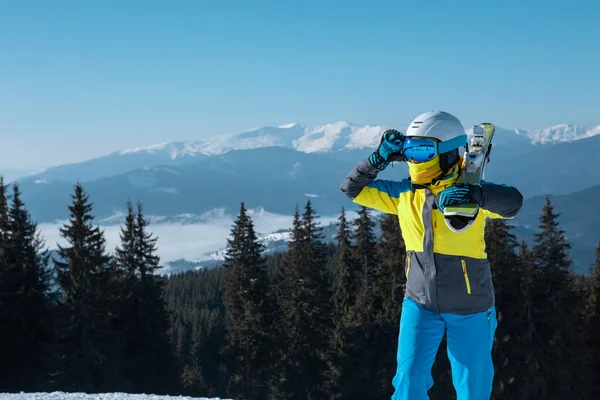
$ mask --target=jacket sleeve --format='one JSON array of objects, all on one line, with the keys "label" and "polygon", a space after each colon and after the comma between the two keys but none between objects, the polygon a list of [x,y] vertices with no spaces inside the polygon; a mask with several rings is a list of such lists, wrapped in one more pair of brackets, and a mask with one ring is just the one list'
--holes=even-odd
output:
[{"label": "jacket sleeve", "polygon": [[492,218],[510,219],[516,216],[522,207],[523,203],[523,197],[519,190],[512,186],[496,184],[488,182],[482,181],[481,185],[482,189],[482,198],[480,202],[481,208],[486,211],[486,216]]},{"label": "jacket sleeve", "polygon": [[398,207],[400,194],[409,181],[407,180],[400,182],[376,179],[379,170],[372,166],[368,159],[365,159],[352,170],[342,183],[341,189],[354,203],[386,213],[391,214],[398,214]]}]

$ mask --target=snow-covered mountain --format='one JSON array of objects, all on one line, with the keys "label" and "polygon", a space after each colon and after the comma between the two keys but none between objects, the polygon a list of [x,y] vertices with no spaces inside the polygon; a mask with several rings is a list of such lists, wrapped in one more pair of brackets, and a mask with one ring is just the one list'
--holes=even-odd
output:
[{"label": "snow-covered mountain", "polygon": [[[195,141],[181,142],[173,141],[151,146],[117,151],[105,156],[74,164],[67,164],[51,168],[36,175],[25,177],[20,180],[46,184],[54,182],[72,183],[76,181],[87,182],[114,176],[138,169],[151,168],[158,166],[175,166],[203,160],[237,150],[249,150],[270,147],[281,147],[305,153],[322,154],[326,153],[330,156],[343,161],[353,161],[365,155],[368,150],[376,148],[382,133],[390,127],[378,125],[363,126],[345,122],[337,122],[326,125],[310,126],[294,123],[273,127],[268,126],[237,133],[214,136]],[[559,125],[539,130],[506,129],[498,127],[494,141],[495,147],[494,155],[496,159],[508,156],[526,154],[539,145],[568,142],[591,137],[600,133],[600,125],[593,127],[587,127],[576,125]],[[405,131],[403,127],[395,126],[398,130]]]},{"label": "snow-covered mountain", "polygon": [[[192,142],[169,142],[153,146],[123,150],[118,153],[123,155],[137,153],[160,154],[167,154],[173,159],[201,155],[219,155],[234,150],[244,150],[265,147],[280,146],[307,153],[324,152],[370,148],[377,146],[382,133],[390,127],[378,125],[371,125],[363,126],[341,121],[321,126],[309,126],[295,123],[274,127],[264,127],[238,133],[215,136]],[[501,144],[503,140],[534,144],[544,144],[568,142],[600,134],[600,125],[591,127],[576,125],[563,124],[542,129],[530,130],[497,128],[497,137]],[[473,128],[468,128],[466,132],[470,135]],[[394,127],[402,131],[404,127]]]},{"label": "snow-covered mountain", "polygon": [[528,131],[527,134],[534,144],[545,144],[554,143],[571,142],[577,140],[594,136],[600,134],[600,125],[592,126],[593,127],[579,125],[565,124],[561,124],[547,128]]},{"label": "snow-covered mountain", "polygon": [[200,154],[205,155],[220,155],[233,150],[245,150],[264,147],[271,147],[276,146],[290,148],[306,153],[325,152],[347,149],[358,149],[376,146],[382,133],[388,127],[378,126],[361,126],[345,122],[337,122],[320,126],[309,126],[293,123],[275,127],[264,127],[237,133],[215,136],[191,142],[168,142],[152,146],[123,150],[118,153],[125,155],[138,153],[157,154],[167,154],[173,159],[187,157],[194,157]]},{"label": "snow-covered mountain", "polygon": [[[118,211],[122,211],[128,198],[143,201],[147,215],[164,216],[174,221],[179,221],[181,215],[188,220],[193,216],[200,216],[200,223],[204,214],[210,210],[224,209],[231,214],[237,213],[240,202],[244,201],[249,208],[261,207],[270,212],[287,215],[293,214],[295,205],[305,203],[308,198],[324,213],[338,212],[346,197],[340,190],[341,182],[354,165],[357,158],[351,162],[338,160],[321,153],[306,153],[281,147],[270,147],[233,151],[220,156],[206,157],[200,161],[135,169],[119,174],[82,183],[93,201],[95,215],[102,219],[111,217]],[[66,218],[74,181],[47,181],[40,183],[35,179],[20,182],[23,198],[34,219],[39,222],[49,222]]]},{"label": "snow-covered mountain", "polygon": [[[155,166],[134,167],[135,163],[122,163],[124,173],[103,165],[111,160],[91,160],[89,165],[73,165],[71,172],[64,170],[53,178],[43,174],[19,181],[24,198],[36,221],[47,222],[65,218],[73,184],[79,179],[92,196],[96,216],[106,219],[122,208],[128,198],[142,200],[149,214],[171,218],[181,214],[200,215],[212,209],[224,208],[231,212],[237,208],[242,200],[254,207],[262,207],[271,212],[288,214],[295,204],[301,204],[310,197],[323,213],[337,212],[347,200],[339,189],[342,180],[358,161],[368,156],[371,148],[345,150],[336,152],[316,151],[308,152],[286,147],[262,147],[246,150],[237,150],[214,156],[202,154],[185,162],[176,157],[173,164],[164,164],[168,160],[162,156]],[[564,194],[589,187],[591,182],[597,182],[598,177],[595,159],[600,147],[600,135],[553,145],[532,145],[520,131],[510,131],[499,128],[492,152],[490,167],[486,169],[486,179],[518,185],[527,197],[545,193]],[[340,129],[321,129],[321,135],[332,143],[328,148],[358,146],[359,139],[367,141],[372,134],[366,130],[347,128]],[[382,178],[405,175],[406,165],[400,164],[381,173]],[[317,139],[304,132],[298,139],[291,137],[288,141],[304,146],[316,143]],[[133,153],[146,163],[152,162],[142,153]],[[87,171],[88,179],[82,179],[83,171]],[[93,179],[94,174],[108,176]],[[502,165],[512,165],[503,169]],[[339,140],[345,135],[345,141]]]}]

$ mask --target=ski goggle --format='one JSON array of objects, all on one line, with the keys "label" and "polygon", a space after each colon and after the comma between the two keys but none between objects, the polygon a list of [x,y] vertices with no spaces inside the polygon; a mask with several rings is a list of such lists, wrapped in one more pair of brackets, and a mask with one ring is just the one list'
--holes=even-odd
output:
[{"label": "ski goggle", "polygon": [[423,137],[407,137],[403,144],[402,151],[407,160],[408,161],[425,162],[431,160],[437,156],[462,146],[465,146],[467,142],[467,135],[462,135],[445,142],[439,142],[434,139]]}]

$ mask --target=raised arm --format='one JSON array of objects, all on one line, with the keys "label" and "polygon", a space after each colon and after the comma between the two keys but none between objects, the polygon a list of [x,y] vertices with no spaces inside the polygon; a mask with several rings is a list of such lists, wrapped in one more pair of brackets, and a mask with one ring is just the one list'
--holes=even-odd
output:
[{"label": "raised arm", "polygon": [[500,184],[496,184],[485,181],[481,183],[481,198],[479,202],[481,208],[489,212],[488,216],[491,218],[501,218],[510,219],[517,215],[523,204],[523,197],[519,190],[512,186]]},{"label": "raised arm", "polygon": [[352,201],[356,198],[365,186],[366,186],[375,180],[380,171],[372,165],[368,159],[365,159],[353,168],[353,169],[344,180],[341,185],[341,189]]},{"label": "raised arm", "polygon": [[[401,149],[401,141],[403,137],[400,132],[393,130],[389,130],[384,133],[379,148],[368,157],[356,165],[342,183],[341,190],[354,202],[361,205],[379,210],[386,213],[397,214],[399,196],[403,186],[408,182],[400,182],[381,180],[376,179],[379,172],[387,167],[393,154]],[[396,160],[401,160],[396,153]]]}]

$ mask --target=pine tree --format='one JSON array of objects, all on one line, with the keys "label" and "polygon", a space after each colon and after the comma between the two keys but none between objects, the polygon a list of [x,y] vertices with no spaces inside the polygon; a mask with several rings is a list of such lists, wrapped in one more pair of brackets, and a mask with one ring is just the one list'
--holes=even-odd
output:
[{"label": "pine tree", "polygon": [[0,386],[5,390],[14,391],[25,390],[23,391],[39,390],[45,377],[46,365],[45,353],[49,338],[49,333],[45,326],[49,311],[49,276],[45,269],[48,258],[43,241],[38,233],[36,224],[32,222],[29,214],[21,200],[20,189],[15,183],[6,229],[4,261],[3,288],[2,294],[4,307],[3,324],[11,329],[3,336],[3,344],[7,348],[2,353],[2,368],[3,372],[0,376]]},{"label": "pine tree", "polygon": [[128,375],[136,392],[162,394],[167,394],[173,389],[176,378],[176,370],[169,343],[168,332],[170,328],[170,317],[163,296],[165,279],[156,274],[161,260],[157,254],[157,244],[158,238],[148,231],[149,221],[144,217],[142,204],[138,201],[135,219],[132,225],[133,214],[131,204],[128,204],[128,215],[122,237],[123,250],[127,248],[132,254],[125,257],[127,261],[134,262],[129,267],[130,294],[131,304],[130,312],[128,319],[130,326],[127,344],[127,353],[134,358],[135,365],[129,370]]},{"label": "pine tree", "polygon": [[559,214],[555,213],[553,206],[547,196],[545,206],[540,217],[539,232],[535,234],[532,252],[532,260],[534,267],[532,292],[533,308],[532,319],[535,326],[535,339],[541,346],[539,368],[545,384],[542,388],[542,393],[535,393],[536,397],[549,399],[578,398],[577,393],[583,383],[580,379],[583,375],[578,360],[582,350],[577,331],[577,322],[580,317],[580,304],[575,291],[568,251],[571,245],[566,241],[565,233],[560,227],[558,221]]},{"label": "pine tree", "polygon": [[4,183],[4,178],[0,174],[0,257],[4,256],[3,255],[7,239],[8,231],[8,205],[6,191],[7,187]]},{"label": "pine tree", "polygon": [[[7,249],[7,245],[9,230],[8,206],[6,194],[6,187],[2,176],[0,176],[0,322],[0,354],[10,354],[11,350],[11,337],[13,330],[14,316],[11,312],[11,300],[8,294],[11,290],[10,279],[10,272],[7,260],[8,253]],[[0,375],[4,376],[10,372],[11,366],[0,358]],[[7,382],[0,382],[0,391],[8,390]]]},{"label": "pine tree", "polygon": [[128,200],[127,207],[127,213],[124,225],[121,229],[120,234],[120,245],[115,250],[115,260],[117,264],[121,278],[130,290],[127,294],[130,298],[132,296],[131,292],[139,272],[139,261],[136,256],[136,227],[137,229],[135,213],[134,214],[132,203]]},{"label": "pine tree", "polygon": [[336,326],[341,327],[355,321],[353,315],[356,297],[362,282],[360,279],[361,271],[361,265],[356,258],[356,251],[353,243],[353,235],[350,229],[346,216],[345,210],[343,208],[339,218],[339,226],[336,238],[338,245],[338,253],[336,261],[336,283],[334,301],[336,313]]},{"label": "pine tree", "polygon": [[[522,263],[517,252],[519,245],[513,232],[514,227],[510,226],[506,220],[496,219],[487,223],[486,230],[486,250],[491,266],[494,281],[498,326],[496,331],[493,358],[496,369],[495,374],[493,396],[495,400],[514,400],[531,398],[527,390],[531,385],[531,375],[528,369],[528,357],[530,352],[523,349],[532,349],[534,345],[531,334],[532,328],[530,316],[531,302],[528,294],[529,276],[528,266]],[[525,255],[526,247],[520,252]]]},{"label": "pine tree", "polygon": [[362,265],[356,258],[356,250],[353,244],[353,235],[344,209],[342,209],[339,219],[337,238],[338,246],[338,251],[335,263],[335,286],[334,291],[335,321],[335,329],[332,342],[332,357],[331,379],[329,391],[342,399],[350,398],[354,395],[359,384],[355,378],[354,373],[357,360],[353,357],[356,345],[353,341],[352,335],[360,326],[356,313],[356,298],[364,280],[360,278],[363,274]]},{"label": "pine tree", "polygon": [[374,271],[379,262],[376,239],[374,231],[375,224],[370,215],[369,210],[363,206],[358,210],[358,217],[354,223],[354,237],[356,244],[356,257],[361,264],[363,269],[362,274],[362,283],[360,292],[361,294],[360,298],[365,308],[366,315],[372,315],[373,299],[372,293],[374,289]]},{"label": "pine tree", "polygon": [[529,345],[526,352],[524,352],[525,362],[522,366],[528,378],[522,382],[523,386],[519,389],[516,399],[529,399],[534,398],[536,394],[544,391],[545,384],[545,378],[540,370],[543,358],[543,344],[537,339],[537,328],[534,319],[536,305],[534,301],[535,292],[534,281],[538,271],[536,266],[533,260],[533,256],[526,243],[522,241],[519,248],[518,255],[518,265],[522,268],[524,273],[523,277],[524,285],[523,287],[524,297],[522,314],[527,322],[527,327],[521,332],[525,345]]},{"label": "pine tree", "polygon": [[[137,292],[139,287],[138,282],[139,261],[136,256],[136,243],[135,232],[136,228],[135,217],[131,202],[128,201],[127,206],[128,211],[125,219],[125,223],[120,232],[120,246],[116,247],[114,256],[109,265],[109,269],[113,279],[113,285],[114,301],[116,305],[116,311],[112,316],[110,323],[113,331],[118,334],[118,341],[120,345],[119,362],[122,369],[121,378],[117,390],[124,392],[136,392],[136,386],[132,379],[131,374],[140,364],[139,355],[130,348],[131,337],[136,329],[139,322],[136,316],[138,309]],[[139,340],[145,340],[142,338],[132,338]]]},{"label": "pine tree", "polygon": [[600,382],[597,378],[600,374],[600,343],[598,343],[598,337],[600,337],[600,240],[596,250],[596,257],[591,269],[592,270],[590,286],[590,294],[587,307],[587,335],[586,340],[589,351],[589,362],[590,360],[589,370],[590,376],[588,377],[589,387],[589,398],[592,399],[600,398]]},{"label": "pine tree", "polygon": [[181,370],[181,382],[185,394],[196,396],[215,396],[226,397],[227,380],[228,376],[224,358],[221,352],[225,342],[225,308],[222,301],[222,293],[220,289],[223,272],[223,268],[214,268],[186,272],[173,275],[169,278],[165,291],[168,311],[172,314],[173,325],[170,331],[171,343],[177,357],[178,364]]},{"label": "pine tree", "polygon": [[[7,244],[9,232],[9,211],[6,192],[7,187],[4,183],[3,177],[0,175],[0,321],[8,321],[8,316],[3,315],[3,310],[6,310],[8,306],[4,303],[8,300],[2,295],[8,291],[8,267],[6,258],[7,254]],[[5,342],[3,339],[10,330],[7,322],[0,324],[0,345]]]},{"label": "pine tree", "polygon": [[223,296],[228,318],[228,340],[227,351],[231,358],[232,366],[230,373],[230,393],[233,397],[259,399],[265,399],[269,389],[268,382],[269,378],[268,369],[271,365],[269,344],[270,334],[270,324],[273,318],[273,310],[266,265],[262,254],[264,247],[258,240],[253,223],[242,202],[239,215],[232,228],[228,244],[227,254],[223,265],[224,273],[222,284]]},{"label": "pine tree", "polygon": [[301,219],[296,209],[293,227],[277,289],[280,302],[280,319],[276,333],[279,337],[280,360],[276,367],[277,372],[272,399],[302,399],[307,400],[322,399],[327,395],[325,378],[323,371],[327,371],[330,338],[333,330],[332,322],[333,318],[330,283],[326,269],[327,260],[325,252],[326,248],[322,242],[322,230],[316,222],[316,214],[309,200]]},{"label": "pine tree", "polygon": [[61,390],[93,392],[111,390],[120,382],[122,369],[116,362],[120,355],[116,349],[121,343],[116,339],[112,324],[112,319],[116,312],[112,290],[113,284],[109,266],[110,257],[106,254],[104,233],[99,228],[93,226],[92,206],[82,186],[77,183],[69,209],[70,213],[69,220],[60,230],[61,235],[67,243],[66,247],[58,244],[59,259],[53,259],[56,281],[60,291],[58,306],[59,313],[57,325],[58,342],[56,352],[58,362],[55,382]]},{"label": "pine tree", "polygon": [[[141,260],[138,254],[138,241],[136,235],[137,226],[136,217],[131,201],[127,201],[127,212],[124,223],[120,231],[120,243],[115,249],[114,255],[109,264],[108,271],[112,277],[112,290],[115,312],[111,314],[110,325],[118,347],[114,362],[120,366],[120,379],[116,384],[116,390],[124,392],[141,392],[160,384],[164,380],[153,378],[152,369],[157,367],[156,363],[148,362],[147,355],[140,349],[146,343],[151,342],[153,338],[148,336],[145,331],[143,335],[139,334],[143,329],[143,322],[141,317],[143,302],[140,298],[140,278]],[[148,378],[143,380],[138,377],[143,373],[148,374]]]},{"label": "pine tree", "polygon": [[378,244],[379,261],[374,268],[374,286],[373,295],[380,303],[375,316],[380,332],[378,341],[374,344],[376,353],[379,357],[375,387],[378,391],[378,398],[390,398],[393,392],[391,382],[396,370],[397,364],[396,360],[398,341],[400,317],[406,279],[404,268],[406,257],[406,250],[397,215],[385,214],[380,218],[381,238]]},{"label": "pine tree", "polygon": [[[363,206],[358,210],[358,217],[354,222],[355,258],[360,266],[359,285],[354,313],[355,317],[355,324],[349,333],[347,351],[349,355],[349,362],[354,370],[348,378],[352,380],[352,395],[363,399],[380,398],[378,376],[382,374],[379,364],[383,342],[381,327],[379,323],[380,317],[383,313],[382,300],[377,294],[378,286],[376,271],[380,263],[375,233],[374,234],[375,223],[370,215],[369,209]],[[385,350],[387,350],[389,343],[385,343]]]},{"label": "pine tree", "polygon": [[383,314],[379,315],[382,324],[393,324],[397,333],[399,326],[399,322],[406,278],[404,270],[406,257],[406,250],[397,215],[386,214],[381,218],[380,223],[381,231],[382,235],[378,245],[379,256],[381,261],[375,269],[375,275],[377,280],[376,291],[377,297],[381,298]]}]

